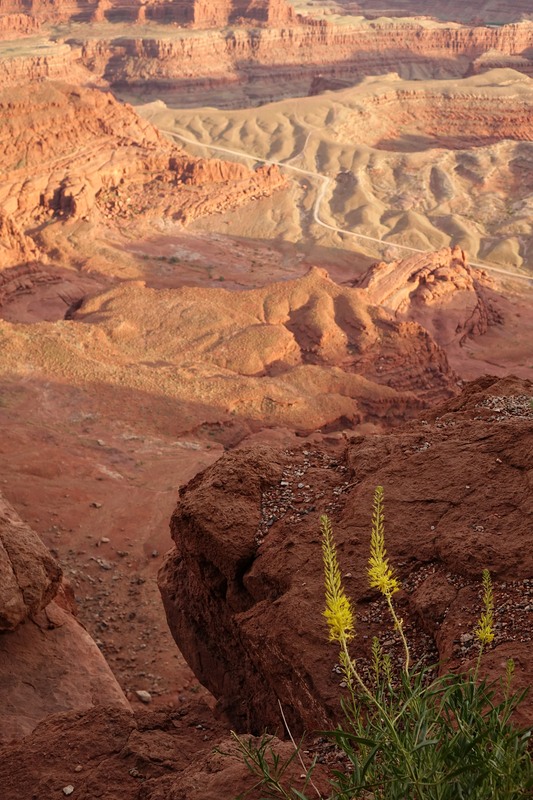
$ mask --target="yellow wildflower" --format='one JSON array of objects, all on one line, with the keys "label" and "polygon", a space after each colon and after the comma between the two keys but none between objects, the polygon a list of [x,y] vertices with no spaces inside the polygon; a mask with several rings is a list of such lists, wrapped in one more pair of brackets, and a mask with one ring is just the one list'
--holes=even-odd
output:
[{"label": "yellow wildflower", "polygon": [[385,546],[384,531],[384,520],[383,487],[378,486],[375,491],[373,513],[368,574],[371,588],[376,588],[389,600],[393,594],[399,590],[400,585],[388,563]]},{"label": "yellow wildflower", "polygon": [[482,573],[483,595],[483,601],[484,609],[479,618],[477,627],[475,630],[475,634],[482,646],[489,644],[494,640],[494,616],[493,618],[494,604],[492,582],[490,572],[485,568]]},{"label": "yellow wildflower", "polygon": [[328,625],[330,641],[337,641],[342,644],[353,638],[355,627],[354,616],[350,602],[343,589],[330,520],[326,515],[321,515],[320,521],[323,540],[322,544],[325,579],[326,609],[323,613]]}]

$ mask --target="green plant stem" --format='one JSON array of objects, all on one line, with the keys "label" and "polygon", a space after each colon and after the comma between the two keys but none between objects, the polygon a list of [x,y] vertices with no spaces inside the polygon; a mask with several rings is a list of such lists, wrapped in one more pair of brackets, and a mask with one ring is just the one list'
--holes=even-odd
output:
[{"label": "green plant stem", "polygon": [[404,649],[405,655],[405,661],[404,670],[408,675],[410,663],[410,654],[408,644],[403,629],[403,621],[399,619],[395,611],[390,594],[386,594],[386,598],[389,609],[391,615],[396,629],[400,635]]},{"label": "green plant stem", "polygon": [[482,657],[484,646],[483,642],[481,642],[478,656],[473,676],[473,679],[474,683],[477,682],[477,679]]}]

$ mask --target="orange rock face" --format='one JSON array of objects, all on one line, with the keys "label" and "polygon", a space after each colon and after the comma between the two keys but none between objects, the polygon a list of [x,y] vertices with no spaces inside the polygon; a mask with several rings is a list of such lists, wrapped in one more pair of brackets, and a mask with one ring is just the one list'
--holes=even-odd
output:
[{"label": "orange rock face", "polygon": [[25,231],[54,222],[81,220],[94,224],[112,225],[118,220],[168,219],[187,223],[201,216],[224,211],[270,194],[287,184],[276,166],[252,171],[243,166],[221,161],[209,161],[187,156],[149,124],[137,116],[131,107],[117,102],[109,93],[51,82],[0,91],[0,113],[4,123],[0,132],[0,301],[14,291],[30,288],[32,284],[54,279],[42,266],[48,260],[41,247]]},{"label": "orange rock face", "polygon": [[[359,0],[356,4],[359,9],[373,16],[385,16],[430,15],[441,19],[465,22],[478,22],[501,23],[531,18],[531,6],[528,0],[471,0],[468,4],[455,0],[442,0],[437,4],[428,5],[427,0]],[[341,5],[351,6],[351,0],[340,0]]]},{"label": "orange rock face", "polygon": [[5,39],[14,39],[20,36],[27,36],[35,33],[39,31],[41,26],[39,20],[25,13],[10,13],[0,16],[0,40]]},{"label": "orange rock face", "polygon": [[[82,64],[120,85],[128,84],[142,88],[159,83],[163,93],[168,87],[168,79],[181,81],[170,85],[172,90],[217,79],[222,85],[253,80],[294,83],[308,86],[319,75],[354,81],[364,75],[398,72],[407,78],[414,69],[422,69],[426,75],[438,78],[463,76],[490,68],[496,60],[499,67],[507,66],[530,73],[531,67],[530,51],[533,34],[533,22],[527,21],[495,28],[437,24],[429,26],[415,20],[365,22],[350,20],[341,25],[322,20],[299,19],[298,22],[278,23],[256,29],[236,28],[227,35],[215,30],[156,38],[149,32],[141,38],[126,36],[101,42],[93,38],[82,41]],[[273,97],[283,96],[283,86],[272,86]]]},{"label": "orange rock face", "polygon": [[450,369],[445,353],[415,321],[398,322],[379,306],[367,303],[366,290],[340,287],[322,270],[315,268],[302,278],[246,292],[193,288],[155,292],[140,285],[128,284],[86,301],[73,317],[79,324],[75,332],[84,338],[96,326],[107,338],[117,364],[139,352],[141,339],[146,358],[171,364],[183,375],[177,395],[217,407],[222,412],[255,427],[281,425],[302,430],[320,428],[341,429],[349,425],[369,422],[388,427],[437,399],[451,396],[457,392],[457,375]]},{"label": "orange rock face", "polygon": [[[88,215],[105,202],[102,192],[112,192],[120,186],[147,197],[151,188],[166,189],[166,203],[178,214],[191,219],[221,205],[225,196],[225,207],[245,201],[256,191],[268,193],[285,184],[276,167],[255,173],[242,166],[219,161],[209,162],[185,156],[152,126],[137,116],[131,107],[118,103],[109,93],[48,82],[36,88],[27,86],[18,91],[6,90],[0,95],[0,111],[5,123],[0,134],[0,157],[3,171],[0,192],[0,208],[22,222],[34,221],[51,215],[78,218]],[[179,191],[179,184],[187,184],[197,191]],[[210,191],[213,183],[219,185],[219,190]]]},{"label": "orange rock face", "polygon": [[426,328],[440,346],[446,347],[455,342],[463,344],[469,336],[483,335],[491,325],[500,324],[504,321],[498,309],[494,282],[486,273],[468,265],[464,252],[456,246],[452,250],[446,248],[429,256],[422,255],[387,263],[382,262],[372,266],[357,284],[368,291],[369,300],[393,312],[398,320],[415,320]]},{"label": "orange rock face", "polygon": [[60,567],[37,536],[18,516],[12,507],[0,497],[0,631],[12,631],[30,615],[37,613],[51,601],[57,592],[62,573]]},{"label": "orange rock face", "polygon": [[[39,2],[25,3],[20,0],[8,0],[2,4],[2,11],[9,12],[11,29],[16,30],[19,25],[22,32],[29,32],[42,21],[62,21],[71,19],[98,22],[108,19],[114,21],[139,21],[139,18],[191,25],[204,28],[223,27],[229,24],[240,23],[250,24],[265,23],[275,24],[287,22],[294,18],[294,12],[288,0],[171,0],[149,0],[145,2],[138,0],[63,0],[58,3]],[[29,18],[26,31],[22,21],[14,16]]]}]

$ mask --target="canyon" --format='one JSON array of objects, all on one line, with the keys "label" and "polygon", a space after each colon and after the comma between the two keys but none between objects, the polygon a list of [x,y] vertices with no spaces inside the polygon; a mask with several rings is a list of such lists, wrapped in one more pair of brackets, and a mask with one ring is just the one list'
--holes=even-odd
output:
[{"label": "canyon", "polygon": [[[496,635],[483,660],[483,674],[496,679],[512,656],[516,691],[531,685],[531,541],[533,272],[533,15],[527,2],[441,0],[438,10],[419,0],[63,0],[0,0],[0,700],[0,795],[7,800],[69,796],[110,800],[219,800],[243,794],[260,798],[229,730],[258,737],[267,728],[280,758],[294,753],[289,734],[306,735],[307,756],[319,760],[314,779],[325,798],[336,757],[314,732],[338,722],[341,679],[323,621],[319,515],[326,512],[333,522],[344,579],[360,618],[352,651],[362,665],[369,665],[371,637],[378,634],[399,663],[401,644],[365,574],[373,488],[385,485],[389,553],[402,584],[398,602],[416,658],[464,672],[475,664],[480,570],[489,568],[494,582]],[[517,725],[529,724],[531,699],[516,714]],[[289,778],[302,789],[302,766],[294,761]]]}]

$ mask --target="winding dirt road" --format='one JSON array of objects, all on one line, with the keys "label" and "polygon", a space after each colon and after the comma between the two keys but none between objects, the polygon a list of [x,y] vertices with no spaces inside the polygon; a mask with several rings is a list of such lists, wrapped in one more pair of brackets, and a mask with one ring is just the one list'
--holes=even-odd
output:
[{"label": "winding dirt road", "polygon": [[[322,202],[328,190],[333,182],[332,178],[319,173],[297,167],[289,163],[261,157],[240,151],[202,142],[167,129],[161,129],[161,132],[185,143],[245,159],[255,163],[261,163],[267,165],[275,165],[280,168],[288,170],[311,179],[318,180],[320,184],[314,206],[313,213],[314,221],[319,225],[334,232],[387,246],[396,248],[404,252],[424,254],[428,251],[387,241],[331,225],[320,218],[320,210]],[[470,265],[482,269],[504,275],[509,278],[533,285],[533,277],[517,273],[481,262],[469,261]]]}]

